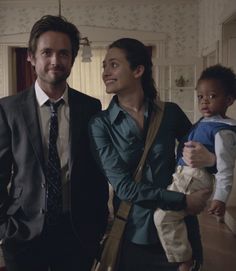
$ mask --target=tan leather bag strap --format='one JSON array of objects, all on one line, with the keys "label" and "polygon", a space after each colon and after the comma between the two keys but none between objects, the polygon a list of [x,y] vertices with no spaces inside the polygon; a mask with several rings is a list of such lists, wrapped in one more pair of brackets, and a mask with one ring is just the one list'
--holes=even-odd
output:
[{"label": "tan leather bag strap", "polygon": [[[153,109],[149,124],[149,126],[145,143],[145,145],[143,153],[138,165],[134,173],[134,178],[135,182],[139,182],[141,180],[143,168],[146,158],[159,129],[162,119],[164,111],[165,103],[161,101],[156,101],[157,106]],[[122,201],[121,202],[119,208],[116,214],[117,219],[127,220],[132,204],[130,202]]]}]

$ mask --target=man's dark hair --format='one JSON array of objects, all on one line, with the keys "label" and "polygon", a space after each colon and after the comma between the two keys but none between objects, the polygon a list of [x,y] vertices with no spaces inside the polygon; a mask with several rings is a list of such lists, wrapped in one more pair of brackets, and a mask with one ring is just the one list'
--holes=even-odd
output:
[{"label": "man's dark hair", "polygon": [[34,24],[31,30],[30,36],[28,44],[28,51],[34,55],[36,51],[37,47],[37,42],[40,36],[44,33],[48,31],[52,31],[59,32],[66,34],[69,38],[71,42],[72,52],[72,63],[74,63],[74,61],[77,55],[79,50],[80,40],[80,33],[76,26],[73,24],[69,22],[65,18],[61,16],[45,15]]}]

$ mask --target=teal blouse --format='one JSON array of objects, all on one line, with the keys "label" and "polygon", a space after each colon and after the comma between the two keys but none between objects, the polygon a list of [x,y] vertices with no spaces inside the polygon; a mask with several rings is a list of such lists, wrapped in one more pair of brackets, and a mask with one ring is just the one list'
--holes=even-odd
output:
[{"label": "teal blouse", "polygon": [[171,182],[175,166],[175,150],[176,140],[180,141],[190,128],[191,124],[185,114],[176,104],[167,102],[165,106],[163,118],[157,135],[147,157],[142,179],[139,183],[134,182],[133,177],[134,172],[143,152],[150,113],[156,105],[148,100],[146,103],[144,132],[141,132],[132,117],[124,110],[119,106],[116,95],[114,96],[107,110],[98,113],[90,122],[90,128],[91,146],[96,159],[101,167],[119,199],[132,202],[133,204],[128,220],[126,234],[127,238],[133,242],[139,244],[149,244],[156,243],[158,239],[157,232],[153,220],[153,214],[156,208],[160,208],[166,210],[180,210],[185,208],[185,197],[182,193],[165,190]]}]

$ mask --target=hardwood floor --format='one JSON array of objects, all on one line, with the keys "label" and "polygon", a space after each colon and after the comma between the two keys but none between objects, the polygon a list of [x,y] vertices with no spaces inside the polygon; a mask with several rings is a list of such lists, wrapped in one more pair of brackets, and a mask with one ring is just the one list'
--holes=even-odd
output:
[{"label": "hardwood floor", "polygon": [[[201,271],[236,271],[236,237],[228,228],[224,223],[217,222],[216,218],[207,214],[204,212],[199,215],[199,219],[201,231],[203,247],[204,251],[204,265]],[[1,252],[0,254],[0,271],[4,271],[5,270],[3,266],[3,261],[1,261]]]},{"label": "hardwood floor", "polygon": [[202,240],[204,251],[204,265],[202,271],[236,271],[236,237],[229,229],[224,223],[218,222],[216,218],[207,214],[208,213],[204,212],[198,216],[199,218],[201,230]]}]

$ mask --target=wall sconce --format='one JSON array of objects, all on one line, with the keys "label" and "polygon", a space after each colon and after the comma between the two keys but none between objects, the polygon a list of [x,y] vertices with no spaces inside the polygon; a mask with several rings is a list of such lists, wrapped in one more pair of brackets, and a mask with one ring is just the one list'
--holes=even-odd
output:
[{"label": "wall sconce", "polygon": [[82,39],[81,37],[80,45],[83,45],[82,52],[81,57],[82,55],[82,62],[91,62],[92,53],[91,46],[90,47],[91,42],[89,41],[87,37],[83,37]]},{"label": "wall sconce", "polygon": [[189,81],[190,80],[185,79],[182,75],[177,79],[175,80],[176,86],[179,87],[185,87],[186,85]]},{"label": "wall sconce", "polygon": [[[80,41],[80,45],[83,45],[82,52],[82,62],[91,62],[92,53],[90,44],[92,43],[88,40],[88,38],[86,37],[82,37]],[[58,0],[58,12],[59,16],[62,16],[62,9],[61,0]]]}]

